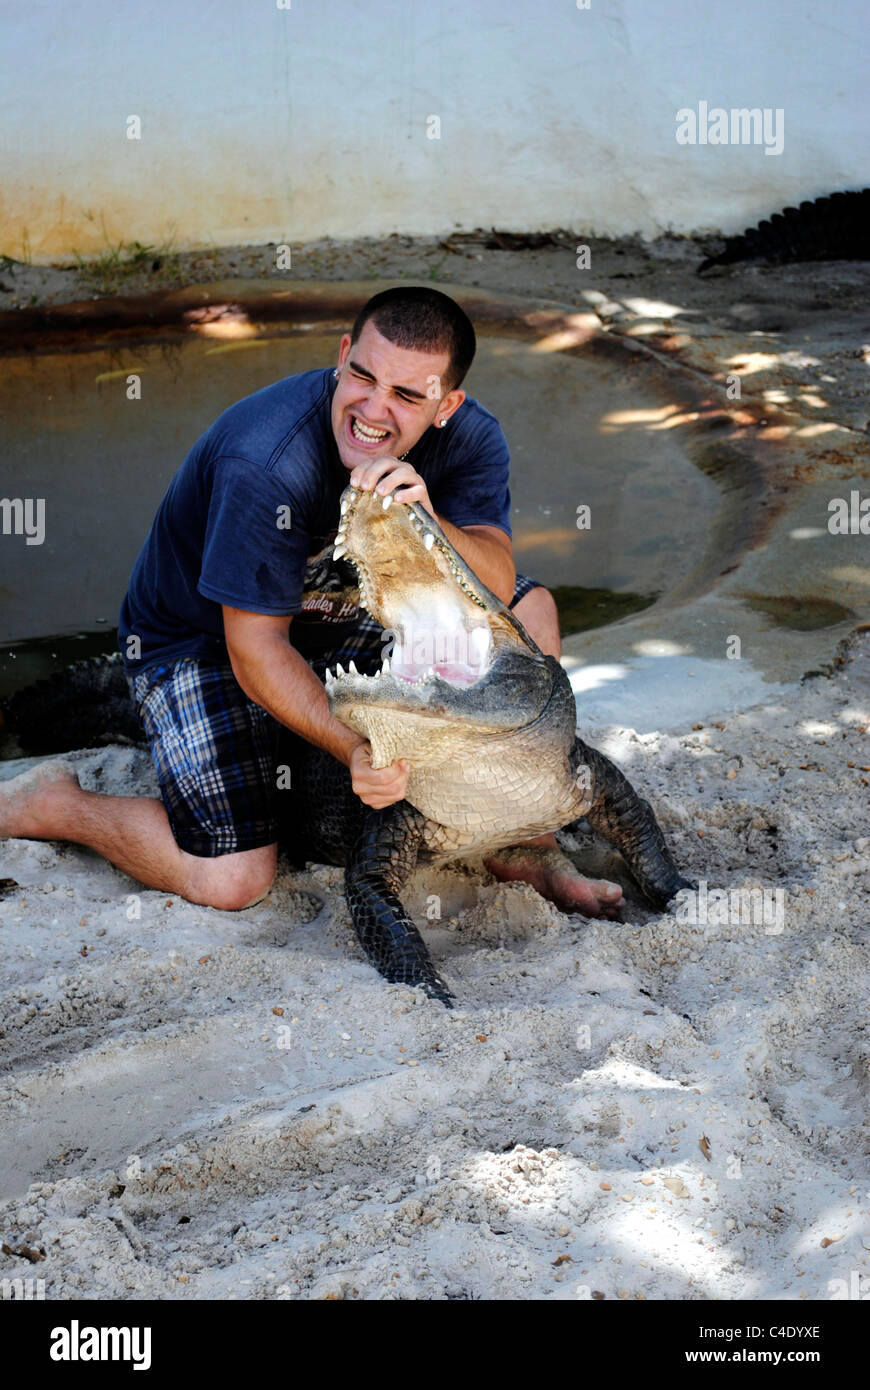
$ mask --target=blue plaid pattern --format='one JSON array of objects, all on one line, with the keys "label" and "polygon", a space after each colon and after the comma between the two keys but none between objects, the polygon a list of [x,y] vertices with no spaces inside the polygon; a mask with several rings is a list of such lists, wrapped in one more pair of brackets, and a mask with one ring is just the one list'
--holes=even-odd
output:
[{"label": "blue plaid pattern", "polygon": [[[177,662],[150,666],[128,680],[131,696],[150,743],[161,793],[174,837],[181,850],[200,857],[213,857],[269,845],[277,841],[277,741],[281,726],[240,688],[229,665],[185,657]],[[362,675],[376,672],[382,665],[382,627],[364,612],[352,633],[339,646],[308,661],[322,681],[326,667],[354,663]],[[511,608],[539,582],[518,574]]]},{"label": "blue plaid pattern", "polygon": [[274,799],[277,792],[276,743],[279,725],[266,711],[245,695],[229,667],[186,657],[175,663],[152,666],[128,680],[131,694],[149,741],[163,800],[175,840],[184,851],[200,857],[213,857],[272,844],[278,839]]}]

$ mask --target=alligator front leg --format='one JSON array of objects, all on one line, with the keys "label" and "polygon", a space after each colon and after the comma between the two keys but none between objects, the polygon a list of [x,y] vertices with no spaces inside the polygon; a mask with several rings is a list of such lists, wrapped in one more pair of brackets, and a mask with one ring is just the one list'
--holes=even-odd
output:
[{"label": "alligator front leg", "polygon": [[592,828],[616,848],[622,856],[631,875],[648,901],[657,908],[664,908],[680,889],[694,887],[692,883],[681,875],[668,848],[662,831],[648,802],[639,797],[621,771],[604,755],[576,737],[572,757],[575,782],[579,787],[588,789],[591,805],[584,817]]},{"label": "alligator front leg", "polygon": [[345,869],[345,893],[357,936],[372,965],[390,982],[422,987],[430,997],[452,1007],[453,996],[434,968],[424,941],[403,907],[397,893],[414,868],[427,822],[426,818],[405,800],[379,811],[367,810],[362,832],[351,852]]}]

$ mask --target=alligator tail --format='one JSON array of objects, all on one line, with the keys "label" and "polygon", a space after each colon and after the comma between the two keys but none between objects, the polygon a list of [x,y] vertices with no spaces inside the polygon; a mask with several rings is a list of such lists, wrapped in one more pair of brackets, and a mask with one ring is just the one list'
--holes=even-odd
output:
[{"label": "alligator tail", "polygon": [[724,251],[708,258],[697,268],[698,275],[715,266],[728,265],[742,260],[764,259],[773,263],[845,259],[870,260],[870,188],[858,191],[840,192],[800,204],[798,208],[788,207],[739,236],[726,238]]},{"label": "alligator tail", "polygon": [[76,663],[0,701],[0,731],[5,747],[14,746],[7,756],[40,756],[119,742],[145,743],[145,735],[132,704],[120,654],[114,653]]},{"label": "alligator tail", "polygon": [[681,875],[667,845],[662,831],[648,802],[639,797],[621,771],[604,755],[576,738],[572,761],[576,772],[581,769],[590,791],[592,805],[584,815],[591,827],[618,850],[638,887],[652,906],[662,910],[679,890],[693,888],[693,884]]}]

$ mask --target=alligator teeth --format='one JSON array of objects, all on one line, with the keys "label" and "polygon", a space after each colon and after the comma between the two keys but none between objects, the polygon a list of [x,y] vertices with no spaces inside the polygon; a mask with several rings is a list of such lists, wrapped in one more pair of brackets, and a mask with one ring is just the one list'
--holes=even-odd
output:
[{"label": "alligator teeth", "polygon": [[350,660],[349,665],[349,673],[355,676],[359,674],[353,660]]},{"label": "alligator teeth", "polygon": [[328,685],[334,681],[334,677],[329,667],[327,667],[325,671],[325,680]]},{"label": "alligator teeth", "polygon": [[427,531],[424,536],[423,540],[425,549],[428,551],[433,547],[435,538],[434,533]]},{"label": "alligator teeth", "polygon": [[348,497],[343,497],[341,501],[340,507],[341,515],[344,516],[348,509],[350,504]]},{"label": "alligator teeth", "polygon": [[344,556],[346,552],[346,547],[341,544],[336,544],[333,553],[333,559],[338,560]]},{"label": "alligator teeth", "polygon": [[392,494],[388,494],[383,497],[382,502],[382,507],[385,512],[389,508],[393,501],[393,497]]},{"label": "alligator teeth", "polygon": [[339,678],[343,677],[345,673],[343,668],[341,664],[337,662],[336,669],[336,677]]},{"label": "alligator teeth", "polygon": [[381,674],[390,674],[390,663],[389,658],[385,658],[383,663],[382,670]]}]

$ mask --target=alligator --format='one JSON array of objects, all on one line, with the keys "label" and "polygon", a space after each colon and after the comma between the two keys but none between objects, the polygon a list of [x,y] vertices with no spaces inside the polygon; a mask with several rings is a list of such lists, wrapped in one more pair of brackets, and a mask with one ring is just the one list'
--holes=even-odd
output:
[{"label": "alligator", "polygon": [[[385,631],[373,673],[326,669],[325,687],[333,715],[370,741],[375,769],[405,756],[411,768],[405,799],[379,811],[366,806],[352,791],[349,769],[323,751],[283,729],[277,757],[291,766],[291,796],[279,798],[280,841],[296,865],[311,861],[345,866],[345,895],[358,940],[371,963],[388,981],[409,984],[452,1008],[454,996],[433,965],[425,943],[398,896],[413,869],[505,848],[583,820],[620,852],[631,877],[648,903],[661,910],[689,881],[680,875],[653,812],[612,762],[575,735],[576,707],[568,676],[558,660],[542,652],[513,613],[470,569],[427,510],[350,486],[343,493],[334,557],[344,557],[356,571],[361,604]],[[75,676],[78,699],[87,691],[90,670],[104,712],[118,711],[124,674],[116,661],[81,663]],[[63,672],[19,698],[19,726],[26,708],[30,722],[46,720],[63,681]],[[69,701],[55,722],[54,746],[74,747],[60,726],[71,723]]]},{"label": "alligator", "polygon": [[513,613],[483,583],[453,547],[434,518],[418,503],[390,505],[393,498],[350,486],[343,493],[334,556],[347,558],[357,571],[361,604],[385,631],[383,666],[372,674],[326,669],[325,686],[332,714],[370,741],[375,769],[405,756],[411,767],[405,799],[380,811],[366,807],[352,792],[347,768],[300,739],[302,765],[292,800],[294,843],[305,843],[307,859],[344,865],[346,897],[357,936],[368,958],[387,980],[415,985],[450,1007],[453,999],[398,895],[413,869],[502,848],[583,821],[619,850],[632,878],[649,904],[661,909],[689,882],[680,875],[653,812],[612,762],[575,735],[576,707],[568,676],[558,660],[542,652]]},{"label": "alligator", "polygon": [[724,248],[719,254],[708,257],[697,267],[697,273],[702,274],[714,266],[723,266],[746,260],[763,259],[771,263],[841,259],[870,260],[870,188],[841,192],[800,203],[799,207],[788,207],[739,236],[726,238]]}]

